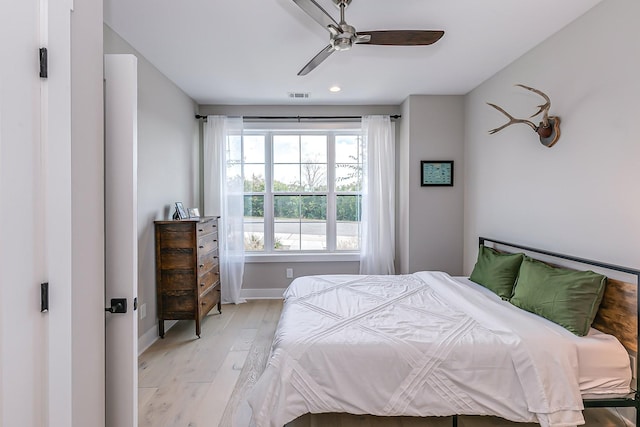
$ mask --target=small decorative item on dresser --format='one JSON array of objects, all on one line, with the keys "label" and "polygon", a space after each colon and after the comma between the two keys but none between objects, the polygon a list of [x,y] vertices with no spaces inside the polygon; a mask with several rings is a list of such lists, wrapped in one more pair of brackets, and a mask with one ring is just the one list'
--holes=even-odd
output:
[{"label": "small decorative item on dresser", "polygon": [[200,218],[199,209],[195,207],[193,208],[188,208],[188,216],[193,219],[196,218]]},{"label": "small decorative item on dresser", "polygon": [[173,220],[187,219],[190,217],[189,216],[182,203],[183,202],[176,202],[175,205],[175,212],[173,216]]},{"label": "small decorative item on dresser", "polygon": [[156,281],[158,330],[160,337],[164,337],[164,320],[195,320],[196,334],[199,338],[201,334],[201,321],[215,305],[221,314],[217,217],[203,217],[196,221],[155,221],[156,267]]}]

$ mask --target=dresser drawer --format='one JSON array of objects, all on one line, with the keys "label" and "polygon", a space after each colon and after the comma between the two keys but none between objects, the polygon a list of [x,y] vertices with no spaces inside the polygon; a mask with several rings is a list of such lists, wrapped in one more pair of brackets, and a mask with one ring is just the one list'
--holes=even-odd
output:
[{"label": "dresser drawer", "polygon": [[198,274],[202,274],[212,269],[219,264],[218,259],[218,251],[216,247],[212,252],[201,254],[198,258]]},{"label": "dresser drawer", "polygon": [[218,239],[217,233],[211,233],[207,235],[199,237],[197,245],[198,249],[198,255],[210,252],[214,249],[218,247],[217,237]]},{"label": "dresser drawer", "polygon": [[198,288],[200,294],[206,293],[212,286],[219,283],[219,276],[218,265],[214,269],[210,270],[202,275],[202,276],[198,278]]},{"label": "dresser drawer", "polygon": [[215,219],[211,219],[211,220],[204,222],[200,222],[196,224],[196,232],[198,237],[204,236],[210,234],[214,232],[217,232],[217,220]]},{"label": "dresser drawer", "polygon": [[199,316],[201,318],[207,314],[215,305],[217,305],[220,300],[220,286],[216,285],[208,292],[200,297]]}]

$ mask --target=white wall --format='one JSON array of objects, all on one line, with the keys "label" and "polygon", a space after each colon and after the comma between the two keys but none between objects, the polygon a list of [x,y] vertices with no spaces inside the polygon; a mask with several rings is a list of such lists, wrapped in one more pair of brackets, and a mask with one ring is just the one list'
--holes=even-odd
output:
[{"label": "white wall", "polygon": [[[457,276],[462,272],[464,178],[463,160],[464,134],[464,98],[460,96],[445,96],[411,95],[402,105],[403,122],[400,139],[398,181],[399,225],[399,252],[401,272],[408,273],[424,270],[433,270],[444,271]],[[454,160],[454,187],[420,187],[420,160]]]},{"label": "white wall", "polygon": [[[640,115],[640,28],[637,23],[640,12],[640,3],[636,0],[606,0],[471,92],[466,99],[466,128],[465,151],[466,164],[465,231],[465,272],[470,273],[477,254],[477,237],[481,235],[636,268],[640,267],[640,219],[640,200],[638,186],[640,182],[640,129],[637,125]],[[541,98],[522,89],[512,87],[516,82],[539,88],[552,98],[551,112],[562,118],[562,136],[553,148],[541,146],[531,128],[514,124],[492,137],[486,131],[502,124],[505,117],[486,105],[486,101],[497,103],[516,116],[525,117],[535,112]]]},{"label": "white wall", "polygon": [[138,290],[139,306],[146,304],[146,318],[139,321],[139,336],[156,325],[155,262],[154,220],[170,218],[173,212],[173,203],[180,200],[187,207],[198,206],[200,190],[199,167],[199,127],[195,116],[197,109],[195,102],[162,74],[138,52],[106,25],[104,25],[104,53],[128,53],[136,55],[138,59],[138,257],[139,265]]},{"label": "white wall", "polygon": [[402,105],[401,113],[404,119],[400,124],[400,132],[396,148],[396,202],[397,206],[396,211],[396,256],[395,265],[397,274],[405,274],[409,272],[409,254],[411,237],[410,228],[410,214],[409,210],[411,193],[410,176],[409,170],[411,162],[411,134],[410,130],[411,104],[408,98]]}]

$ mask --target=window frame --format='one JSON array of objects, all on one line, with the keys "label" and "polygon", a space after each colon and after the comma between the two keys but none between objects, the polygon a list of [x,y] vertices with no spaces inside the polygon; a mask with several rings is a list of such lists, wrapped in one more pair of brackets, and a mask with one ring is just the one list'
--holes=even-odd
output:
[{"label": "window frame", "polygon": [[[361,122],[348,122],[328,123],[245,123],[244,135],[264,135],[265,151],[265,187],[264,192],[243,192],[244,196],[264,196],[264,239],[264,251],[245,251],[245,262],[319,262],[358,261],[360,256],[360,247],[356,250],[337,250],[337,197],[343,195],[362,195],[362,191],[336,191],[335,178],[336,152],[336,135],[357,135],[362,139]],[[291,192],[274,191],[273,186],[273,149],[274,145],[273,140],[274,135],[327,135],[327,190],[311,192],[307,191]],[[274,197],[279,195],[325,195],[327,199],[326,234],[326,250],[304,250],[280,251],[273,248],[275,234]],[[243,172],[245,164],[243,159],[242,164]]]}]

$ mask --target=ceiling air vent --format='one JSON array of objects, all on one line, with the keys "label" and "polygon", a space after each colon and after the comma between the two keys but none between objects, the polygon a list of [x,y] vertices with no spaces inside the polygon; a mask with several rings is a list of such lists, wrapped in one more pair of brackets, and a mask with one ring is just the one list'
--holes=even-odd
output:
[{"label": "ceiling air vent", "polygon": [[294,99],[306,99],[310,98],[310,93],[298,92],[288,92],[288,97]]}]

